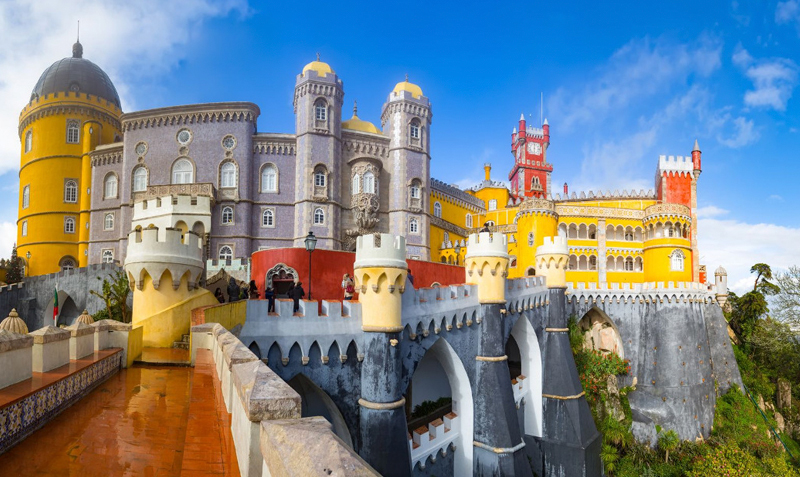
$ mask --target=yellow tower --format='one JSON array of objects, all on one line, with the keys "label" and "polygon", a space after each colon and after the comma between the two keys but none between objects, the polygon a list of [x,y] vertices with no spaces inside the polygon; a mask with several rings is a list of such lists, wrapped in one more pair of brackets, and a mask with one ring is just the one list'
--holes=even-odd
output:
[{"label": "yellow tower", "polygon": [[359,292],[359,301],[362,307],[362,330],[372,332],[402,332],[401,315],[401,303],[408,271],[405,255],[405,238],[388,234],[380,234],[380,242],[376,245],[373,235],[358,236],[356,244],[356,259],[354,263],[354,274],[356,286]]},{"label": "yellow tower", "polygon": [[478,285],[478,299],[481,304],[505,304],[505,294],[506,278],[508,274],[509,260],[507,240],[506,235],[499,233],[492,234],[485,232],[478,234],[473,234],[468,237],[467,252],[465,257],[466,283]]},{"label": "yellow tower", "polygon": [[691,213],[688,207],[680,204],[656,204],[645,209],[644,274],[644,282],[692,282],[693,271],[692,244],[689,237],[691,226]]},{"label": "yellow tower", "polygon": [[568,256],[569,250],[566,237],[556,236],[544,237],[544,241],[542,245],[537,248],[536,257],[536,275],[546,277],[546,283],[548,288],[566,288],[566,272],[569,260]]},{"label": "yellow tower", "polygon": [[517,222],[517,245],[516,254],[519,266],[510,271],[511,278],[536,275],[535,267],[536,248],[544,243],[544,238],[557,235],[558,219],[554,202],[546,199],[534,198],[528,198],[520,204],[519,211],[516,216]]},{"label": "yellow tower", "polygon": [[82,57],[83,46],[78,42],[73,45],[73,55],[56,62],[44,71],[32,92],[29,103],[22,110],[18,129],[21,141],[20,194],[17,228],[17,253],[24,259],[30,254],[26,271],[27,275],[41,275],[65,269],[87,265],[88,258],[90,186],[91,182],[91,166],[88,153],[99,145],[121,140],[119,117],[122,113],[118,94],[110,79],[98,66]]}]

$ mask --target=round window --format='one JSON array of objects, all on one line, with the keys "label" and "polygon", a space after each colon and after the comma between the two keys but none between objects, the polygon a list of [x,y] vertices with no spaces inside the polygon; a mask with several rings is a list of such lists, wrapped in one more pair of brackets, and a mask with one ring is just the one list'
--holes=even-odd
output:
[{"label": "round window", "polygon": [[231,150],[236,146],[236,142],[235,138],[231,135],[228,135],[223,138],[222,142],[222,146],[227,150]]},{"label": "round window", "polygon": [[135,151],[138,156],[144,156],[147,151],[147,147],[146,143],[142,142],[139,142],[135,147]]},{"label": "round window", "polygon": [[187,129],[182,129],[178,132],[177,137],[177,141],[182,145],[187,145],[192,139],[192,133]]}]

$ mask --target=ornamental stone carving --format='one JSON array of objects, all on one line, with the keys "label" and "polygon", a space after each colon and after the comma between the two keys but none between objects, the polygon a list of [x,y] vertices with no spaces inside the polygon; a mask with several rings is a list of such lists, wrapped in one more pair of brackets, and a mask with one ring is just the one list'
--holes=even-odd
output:
[{"label": "ornamental stone carving", "polygon": [[344,245],[346,250],[352,249],[355,245],[356,237],[372,233],[379,220],[377,215],[380,203],[376,194],[370,194],[361,193],[355,194],[351,197],[351,209],[354,221],[356,227],[345,231]]}]

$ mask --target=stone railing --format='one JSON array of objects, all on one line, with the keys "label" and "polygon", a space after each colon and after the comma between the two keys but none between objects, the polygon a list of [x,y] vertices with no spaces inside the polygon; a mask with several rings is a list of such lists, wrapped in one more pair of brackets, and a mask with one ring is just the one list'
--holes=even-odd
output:
[{"label": "stone railing", "polygon": [[522,400],[527,396],[530,391],[530,381],[525,375],[521,375],[516,378],[512,380],[512,388],[514,399],[517,409],[519,409],[522,403]]},{"label": "stone railing", "polygon": [[301,418],[301,397],[237,338],[220,324],[208,323],[191,327],[191,347],[192,365],[196,362],[198,350],[203,349],[209,350],[213,357],[226,408],[231,415],[231,431],[241,476],[252,477],[286,475],[338,475],[377,476],[378,474],[351,449],[333,434],[330,424],[322,417]]},{"label": "stone railing", "polygon": [[460,428],[461,424],[455,402],[453,411],[440,418],[435,419],[426,426],[421,426],[413,431],[409,443],[412,465],[412,469],[419,465],[420,469],[425,469],[428,458],[435,463],[440,453],[445,456],[448,450],[454,451],[457,439],[460,435]]},{"label": "stone railing", "polygon": [[133,193],[133,202],[138,202],[146,200],[161,198],[168,196],[188,195],[193,196],[201,196],[210,197],[213,201],[215,198],[215,188],[213,183],[192,183],[188,184],[180,184],[156,185],[148,186],[146,191],[136,192]]},{"label": "stone railing", "polygon": [[662,204],[657,204],[647,207],[644,211],[644,220],[647,221],[659,218],[679,217],[691,223],[691,210],[686,206],[681,204],[661,203]]}]

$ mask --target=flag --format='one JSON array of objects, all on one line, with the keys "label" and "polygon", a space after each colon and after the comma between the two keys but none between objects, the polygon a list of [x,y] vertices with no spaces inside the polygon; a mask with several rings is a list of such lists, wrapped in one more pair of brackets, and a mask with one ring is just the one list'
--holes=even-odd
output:
[{"label": "flag", "polygon": [[54,326],[56,326],[58,313],[58,295],[57,288],[54,288],[54,299],[53,314]]}]

